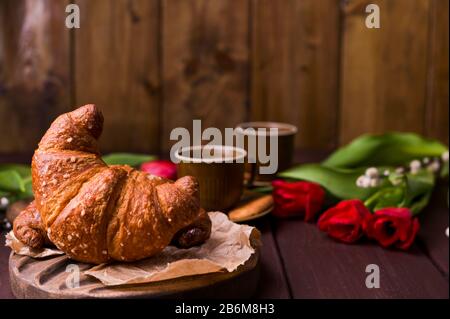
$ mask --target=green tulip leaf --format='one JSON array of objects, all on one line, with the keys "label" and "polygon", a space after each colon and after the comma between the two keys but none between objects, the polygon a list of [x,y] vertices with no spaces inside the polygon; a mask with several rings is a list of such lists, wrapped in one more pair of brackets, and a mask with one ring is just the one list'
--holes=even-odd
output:
[{"label": "green tulip leaf", "polygon": [[0,164],[0,172],[4,171],[8,171],[13,170],[17,172],[22,178],[25,178],[31,176],[31,167],[27,165],[17,164]]},{"label": "green tulip leaf", "polygon": [[23,179],[24,185],[24,191],[20,194],[21,198],[31,198],[34,196],[32,188],[32,181],[31,177],[30,177]]},{"label": "green tulip leaf", "polygon": [[406,190],[404,202],[402,203],[402,207],[409,207],[414,214],[419,213],[428,203],[433,190],[435,185],[435,178],[434,174],[424,169],[415,174],[410,173],[406,174]]},{"label": "green tulip leaf", "polygon": [[156,156],[150,155],[139,154],[129,153],[112,153],[102,157],[103,160],[106,164],[111,165],[128,165],[133,167],[137,167],[143,163],[157,159],[156,158]]},{"label": "green tulip leaf", "polygon": [[5,191],[0,190],[0,198],[3,197],[9,197],[10,195],[10,193]]},{"label": "green tulip leaf", "polygon": [[[358,199],[365,200],[385,185],[381,184],[379,187],[367,188],[361,188],[356,185],[356,181],[358,177],[364,174],[365,169],[363,168],[348,170],[350,169],[338,169],[324,166],[320,164],[304,164],[292,168],[279,174],[280,177],[307,181],[316,183],[320,185],[332,195],[340,199]],[[388,183],[387,178],[385,183]]]},{"label": "green tulip leaf", "polygon": [[25,190],[25,186],[22,178],[18,172],[14,170],[3,170],[5,171],[0,171],[0,190],[8,192],[24,192]]},{"label": "green tulip leaf", "polygon": [[356,139],[349,144],[339,149],[335,152],[323,162],[323,166],[338,168],[351,168],[375,166],[393,166],[404,165],[415,159],[420,159],[426,157],[439,157],[449,149],[446,146],[436,140],[427,139],[412,133],[389,133],[381,135],[364,135]]},{"label": "green tulip leaf", "polygon": [[428,204],[430,200],[432,193],[432,191],[425,193],[415,199],[409,206],[410,209],[413,215],[415,215],[421,212]]},{"label": "green tulip leaf", "polygon": [[406,174],[406,179],[408,196],[411,198],[430,192],[433,188],[435,184],[435,178],[434,174],[424,169],[415,174],[410,173]]}]

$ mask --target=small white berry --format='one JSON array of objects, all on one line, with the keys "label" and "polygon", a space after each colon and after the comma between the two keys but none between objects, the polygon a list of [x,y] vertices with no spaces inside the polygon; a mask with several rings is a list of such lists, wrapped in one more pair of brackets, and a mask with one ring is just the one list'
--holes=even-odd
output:
[{"label": "small white berry", "polygon": [[410,163],[410,169],[412,174],[417,174],[422,166],[421,162],[419,160],[415,160]]},{"label": "small white berry", "polygon": [[9,202],[8,198],[4,197],[1,197],[0,200],[0,209],[4,209],[7,208],[8,204],[9,206]]},{"label": "small white berry", "polygon": [[356,182],[356,185],[361,188],[366,188],[370,187],[371,181],[372,180],[368,177],[364,175],[358,178]]},{"label": "small white berry", "polygon": [[417,169],[422,167],[420,166],[422,166],[420,161],[418,160],[413,160],[410,164],[410,168],[413,169]]},{"label": "small white berry", "polygon": [[404,169],[403,167],[398,167],[397,169],[396,167],[395,173],[399,174],[403,174],[405,170]]},{"label": "small white berry", "polygon": [[447,151],[442,154],[442,159],[444,162],[448,162],[449,160],[449,151]]},{"label": "small white berry", "polygon": [[390,175],[390,171],[389,170],[385,170],[383,173],[383,175],[387,177],[388,176]]},{"label": "small white berry", "polygon": [[428,165],[427,169],[432,172],[435,173],[439,171],[440,169],[440,165],[439,161],[436,160],[434,161],[430,164]]},{"label": "small white berry", "polygon": [[379,176],[379,172],[377,168],[373,167],[371,167],[366,170],[365,175],[371,178],[377,178]]},{"label": "small white berry", "polygon": [[430,159],[427,157],[426,157],[421,161],[425,164],[429,164],[430,163]]},{"label": "small white berry", "polygon": [[364,176],[359,176],[356,181],[356,186],[359,187],[363,187],[363,180],[367,177],[363,175]]}]

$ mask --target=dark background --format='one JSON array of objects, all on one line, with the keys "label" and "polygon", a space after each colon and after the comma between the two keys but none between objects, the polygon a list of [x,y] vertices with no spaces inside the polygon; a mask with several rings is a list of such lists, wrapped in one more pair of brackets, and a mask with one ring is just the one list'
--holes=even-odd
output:
[{"label": "dark background", "polygon": [[[448,0],[219,0],[0,0],[0,154],[31,154],[53,117],[87,103],[95,103],[103,108],[106,124],[101,144],[103,151],[129,151],[160,153],[170,149],[169,134],[172,128],[180,126],[191,128],[193,118],[203,119],[203,126],[230,127],[247,120],[270,120],[290,122],[298,126],[297,148],[329,150],[365,132],[380,132],[392,130],[413,131],[448,142],[448,122],[449,100],[448,92],[449,4]],[[365,6],[375,2],[381,7],[381,29],[366,29],[365,24]],[[79,4],[81,12],[81,28],[68,30],[65,26],[65,6],[70,3]]]}]

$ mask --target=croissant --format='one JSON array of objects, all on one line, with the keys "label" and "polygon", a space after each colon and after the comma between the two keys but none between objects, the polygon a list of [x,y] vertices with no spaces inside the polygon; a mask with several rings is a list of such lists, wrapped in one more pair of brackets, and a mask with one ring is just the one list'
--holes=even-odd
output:
[{"label": "croissant", "polygon": [[32,160],[32,183],[35,200],[14,220],[14,234],[22,242],[32,247],[37,248],[51,242],[73,259],[82,262],[97,264],[113,261],[135,261],[158,254],[171,242],[180,247],[186,248],[203,243],[210,236],[211,222],[199,203],[199,187],[195,178],[188,176],[181,178],[174,182],[151,175],[123,165],[108,166],[101,159],[97,142],[102,130],[103,116],[97,107],[91,104],[62,115],[55,120],[41,140]]}]

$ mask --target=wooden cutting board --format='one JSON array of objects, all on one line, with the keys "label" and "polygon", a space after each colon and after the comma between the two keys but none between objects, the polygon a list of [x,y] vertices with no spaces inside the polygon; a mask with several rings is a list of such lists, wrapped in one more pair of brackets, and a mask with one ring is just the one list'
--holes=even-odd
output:
[{"label": "wooden cutting board", "polygon": [[[203,275],[185,277],[153,283],[111,287],[104,286],[100,281],[92,277],[82,274],[83,270],[90,269],[90,265],[75,262],[64,256],[51,257],[44,259],[36,259],[11,253],[9,260],[9,272],[12,291],[17,298],[50,298],[54,299],[69,298],[149,298],[153,299],[164,298],[248,298],[253,295],[257,287],[259,276],[259,248],[248,261],[233,272],[214,273]],[[71,289],[67,287],[66,280],[69,274],[66,270],[67,265],[76,263],[81,269],[80,282],[80,287]]]}]

